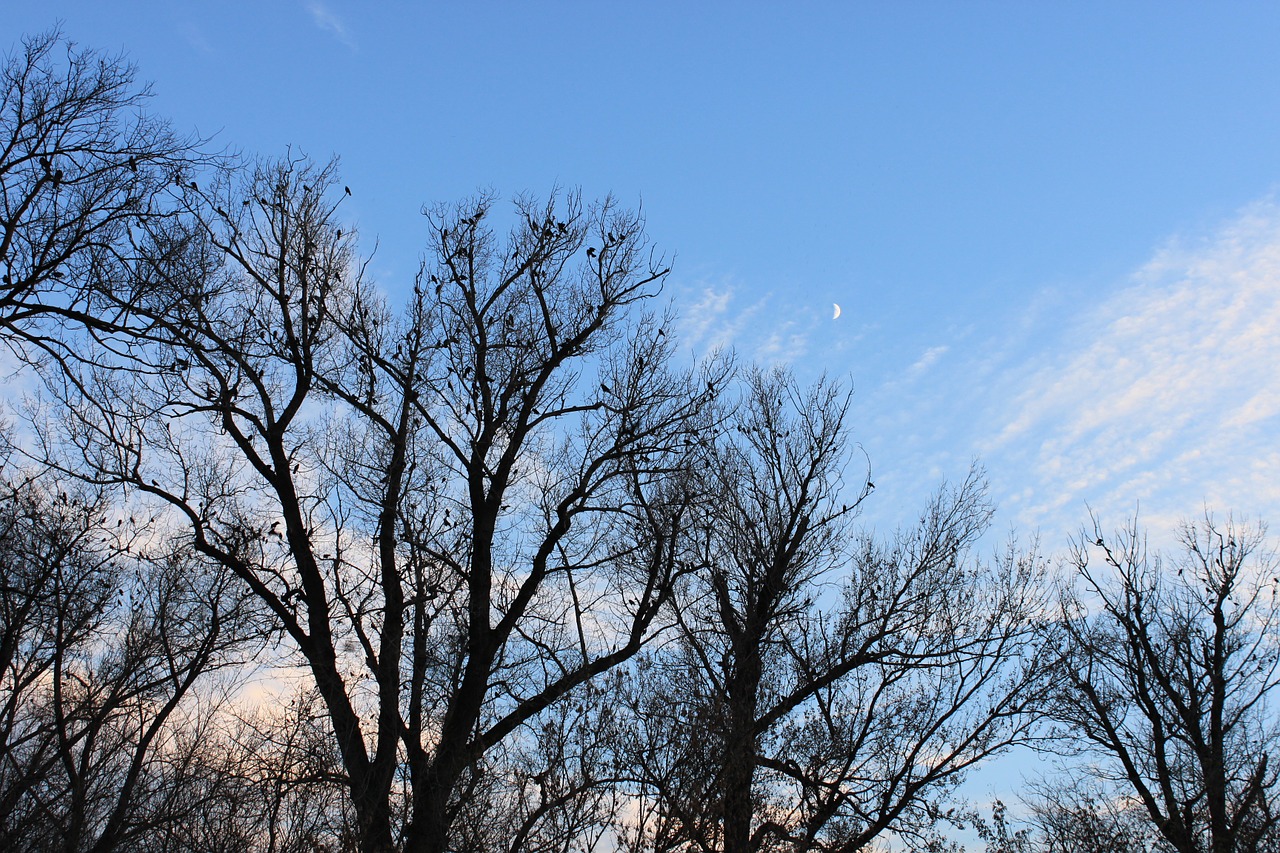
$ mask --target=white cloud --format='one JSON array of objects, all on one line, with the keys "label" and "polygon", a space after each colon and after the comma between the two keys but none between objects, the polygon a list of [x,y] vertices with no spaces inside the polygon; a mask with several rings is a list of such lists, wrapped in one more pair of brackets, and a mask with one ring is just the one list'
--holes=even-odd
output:
[{"label": "white cloud", "polygon": [[315,25],[322,30],[332,33],[346,46],[354,50],[356,46],[354,40],[342,19],[324,4],[318,0],[312,0],[305,5]]},{"label": "white cloud", "polygon": [[928,348],[922,354],[919,359],[908,368],[908,375],[914,377],[920,375],[925,371],[951,348],[947,345],[941,345]]},{"label": "white cloud", "polygon": [[712,348],[726,344],[736,330],[735,324],[727,322],[727,312],[733,296],[733,289],[727,285],[722,287],[704,286],[698,299],[686,306],[682,306],[680,314],[681,340],[694,348]]},{"label": "white cloud", "polygon": [[1152,527],[1197,514],[1203,506],[1280,519],[1280,453],[1274,449],[1280,433],[1280,394],[1273,385],[1280,362],[1280,207],[1270,201],[1251,206],[1204,241],[1174,241],[1157,252],[1114,296],[1082,311],[1060,339],[1057,351],[1038,357],[1033,368],[1021,378],[1008,406],[998,407],[997,422],[983,454],[1010,488],[1005,507],[1018,513],[1019,523],[1055,531],[1079,522],[1086,500],[1110,523],[1117,523],[1138,505]]},{"label": "white cloud", "polygon": [[215,52],[206,35],[194,22],[185,21],[179,24],[179,32],[191,47],[205,55],[211,55]]},{"label": "white cloud", "polygon": [[[673,288],[674,303],[679,315],[678,340],[696,354],[703,355],[715,350],[733,348],[740,356],[766,365],[795,364],[811,354],[810,341],[816,332],[831,322],[823,309],[818,310],[792,293],[765,292],[746,304],[739,302],[743,290],[735,282],[726,280],[714,281],[695,281]],[[828,356],[859,337],[854,329],[826,342]]]},{"label": "white cloud", "polygon": [[779,318],[771,329],[760,330],[757,317],[767,301],[767,297],[745,306],[736,305],[737,288],[730,283],[722,282],[717,284],[699,283],[684,293],[677,295],[677,307],[679,311],[679,342],[700,355],[716,349],[735,347],[742,351],[762,351],[774,346],[780,353],[793,343],[784,339],[784,331],[795,324]]},{"label": "white cloud", "polygon": [[808,332],[795,320],[781,321],[766,334],[763,340],[756,348],[754,354],[757,361],[769,364],[789,364],[804,356],[808,349]]}]

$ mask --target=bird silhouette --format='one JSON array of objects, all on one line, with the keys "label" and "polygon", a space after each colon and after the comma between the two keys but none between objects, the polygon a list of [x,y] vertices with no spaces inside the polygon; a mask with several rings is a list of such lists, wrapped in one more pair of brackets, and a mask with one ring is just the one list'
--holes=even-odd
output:
[{"label": "bird silhouette", "polygon": [[344,186],[344,191],[347,196],[351,196],[352,192],[349,186]]}]

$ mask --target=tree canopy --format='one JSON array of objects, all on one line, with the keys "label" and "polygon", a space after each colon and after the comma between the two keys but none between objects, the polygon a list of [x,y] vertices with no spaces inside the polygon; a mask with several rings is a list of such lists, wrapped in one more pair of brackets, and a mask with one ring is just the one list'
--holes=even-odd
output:
[{"label": "tree canopy", "polygon": [[[1103,842],[1221,853],[1264,850],[1275,844],[1275,577],[1262,532],[1238,525],[1187,527],[1179,560],[1148,559],[1136,527],[1080,541],[1062,575],[1036,547],[985,545],[995,510],[977,464],[890,536],[854,526],[874,487],[852,425],[846,382],[742,363],[732,352],[686,358],[661,290],[671,271],[636,210],[570,190],[500,199],[495,192],[425,208],[425,250],[415,277],[390,293],[372,278],[336,161],[220,155],[146,112],[148,92],[125,59],[78,48],[55,32],[30,38],[4,64],[0,97],[0,339],[42,384],[0,456],[0,840],[10,850],[519,851],[864,851],[887,842],[918,850],[945,850],[950,830],[974,821],[993,850],[1104,850]],[[1091,762],[1090,785],[1042,788],[1029,826],[1013,829],[1002,806],[988,826],[959,799],[958,785],[987,758],[1023,743]]]}]

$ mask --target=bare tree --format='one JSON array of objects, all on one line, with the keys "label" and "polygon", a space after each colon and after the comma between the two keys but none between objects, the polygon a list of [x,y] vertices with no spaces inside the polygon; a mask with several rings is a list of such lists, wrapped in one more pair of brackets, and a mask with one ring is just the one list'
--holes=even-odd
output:
[{"label": "bare tree", "polygon": [[170,190],[194,179],[193,170],[209,162],[198,150],[199,140],[179,138],[166,122],[145,112],[150,90],[136,83],[136,70],[124,58],[78,47],[55,30],[24,39],[20,50],[6,59],[0,71],[0,336],[14,345],[57,335],[57,328],[43,328],[35,321],[51,315],[80,324],[111,325],[126,321],[130,295],[115,292],[121,260],[131,256],[130,231],[144,222],[171,214]]},{"label": "bare tree", "polygon": [[1064,592],[1062,624],[1069,652],[1054,710],[1067,748],[1079,745],[1100,785],[1111,795],[1135,799],[1163,840],[1180,853],[1239,853],[1275,849],[1280,842],[1274,798],[1280,773],[1276,758],[1280,734],[1271,700],[1280,674],[1280,612],[1277,601],[1277,557],[1266,547],[1263,528],[1229,522],[1221,527],[1208,515],[1201,524],[1182,527],[1180,552],[1170,559],[1150,554],[1135,522],[1109,538],[1097,524],[1073,546],[1073,560],[1080,584]]},{"label": "bare tree", "polygon": [[[129,283],[141,323],[90,356],[52,357],[49,387],[67,411],[63,447],[50,449],[67,471],[165,503],[187,530],[196,551],[235,574],[255,594],[273,627],[308,669],[332,727],[363,850],[445,851],[478,796],[530,796],[516,769],[502,764],[514,743],[536,740],[557,704],[639,651],[687,565],[680,547],[693,485],[685,462],[721,376],[672,370],[664,318],[641,312],[668,271],[646,246],[642,220],[609,200],[585,207],[576,195],[557,195],[544,204],[517,198],[512,229],[504,241],[491,228],[493,200],[487,196],[428,212],[429,252],[403,311],[395,312],[362,276],[352,232],[336,216],[342,197],[334,170],[295,159],[262,166],[244,179],[183,188],[186,218],[151,223]],[[551,821],[553,810],[527,811]]]},{"label": "bare tree", "polygon": [[618,785],[611,737],[618,723],[616,708],[621,673],[615,671],[574,691],[570,701],[561,702],[542,715],[531,737],[516,739],[502,745],[503,756],[489,765],[496,770],[475,782],[488,788],[484,796],[468,796],[457,836],[450,849],[472,853],[587,853],[608,849],[615,816],[626,807],[625,793]]},{"label": "bare tree", "polygon": [[172,787],[181,794],[173,809],[184,816],[147,836],[144,849],[172,853],[340,853],[358,850],[357,827],[335,743],[329,731],[323,705],[312,689],[279,695],[279,701],[248,708],[245,696],[225,706],[224,713],[200,725],[188,725],[180,734],[193,744],[188,761],[174,771],[183,775],[182,784]]},{"label": "bare tree", "polygon": [[985,853],[1164,853],[1170,849],[1157,837],[1145,815],[1132,801],[1113,796],[1112,792],[1101,790],[1088,779],[1068,776],[1035,784],[1027,799],[1028,813],[1022,821],[1012,821],[1004,804],[996,800],[990,822],[974,817],[974,822],[979,835],[985,843]]},{"label": "bare tree", "polygon": [[171,806],[185,794],[184,780],[170,772],[199,747],[183,737],[183,729],[209,714],[210,699],[196,697],[196,683],[233,661],[244,619],[239,597],[229,592],[225,577],[194,559],[191,552],[156,542],[144,527],[111,511],[101,497],[43,478],[4,483],[0,498],[0,845],[7,850],[104,851],[122,849],[187,817]]},{"label": "bare tree", "polygon": [[851,534],[848,522],[872,484],[859,477],[848,499],[842,477],[849,459],[848,394],[826,380],[803,392],[784,371],[750,373],[730,431],[710,449],[702,467],[712,484],[698,524],[703,571],[690,579],[678,606],[679,639],[644,659],[631,702],[638,732],[624,750],[637,783],[638,816],[624,831],[631,849],[671,851],[855,851],[887,832],[923,845],[946,814],[945,798],[969,767],[1024,736],[1029,721],[1021,712],[1037,698],[1038,665],[1031,645],[1041,567],[1035,556],[1010,551],[989,564],[970,555],[991,514],[979,473],[937,497],[917,525],[887,545]]}]

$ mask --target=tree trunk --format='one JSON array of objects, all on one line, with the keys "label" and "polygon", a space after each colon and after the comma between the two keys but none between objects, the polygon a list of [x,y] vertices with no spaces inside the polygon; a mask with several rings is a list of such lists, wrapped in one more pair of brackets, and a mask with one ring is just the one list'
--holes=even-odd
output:
[{"label": "tree trunk", "polygon": [[753,643],[744,649],[734,664],[738,671],[729,683],[729,716],[721,775],[724,816],[724,853],[752,853],[751,833],[754,810],[753,786],[756,757],[755,731],[757,695],[762,674],[762,665],[758,643]]}]

